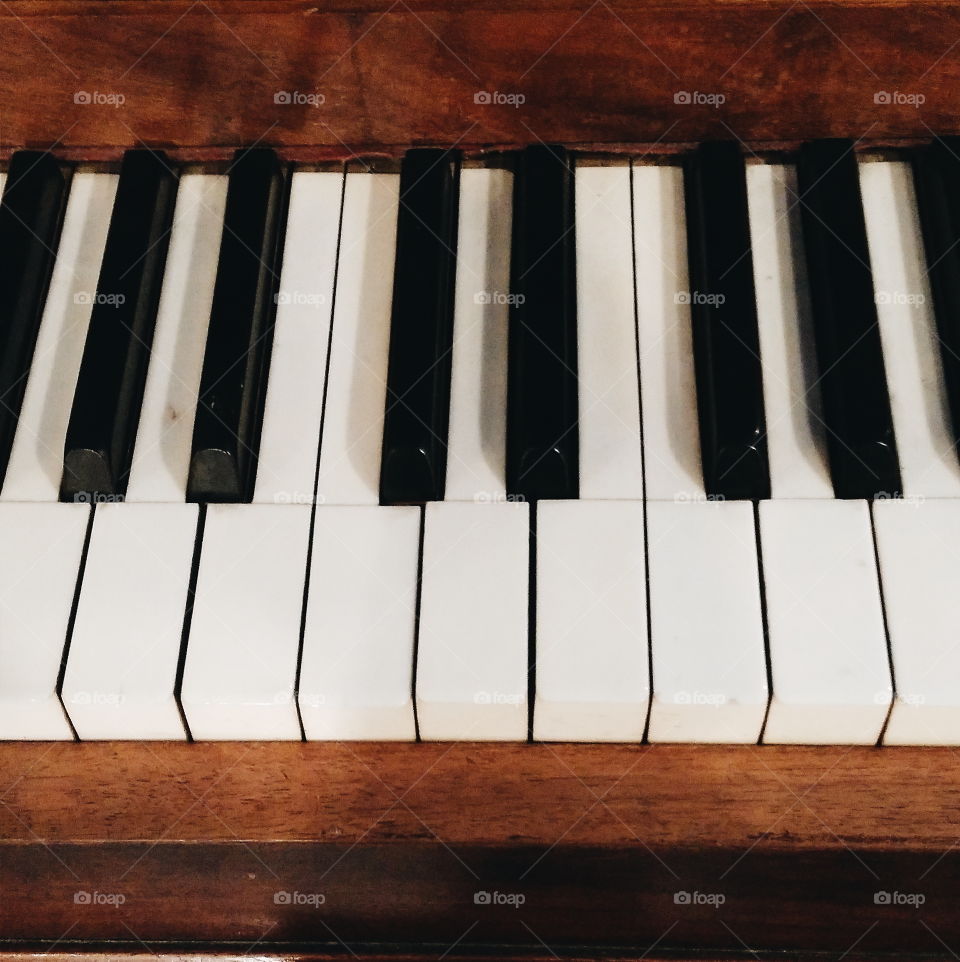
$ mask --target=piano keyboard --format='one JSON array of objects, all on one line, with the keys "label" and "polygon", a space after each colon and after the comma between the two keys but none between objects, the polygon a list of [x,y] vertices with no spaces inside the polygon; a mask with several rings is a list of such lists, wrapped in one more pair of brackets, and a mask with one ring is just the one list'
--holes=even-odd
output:
[{"label": "piano keyboard", "polygon": [[960,216],[960,143],[947,138],[897,161],[855,156],[850,142],[815,142],[781,163],[747,162],[733,144],[706,144],[677,164],[575,157],[541,146],[481,163],[432,149],[410,151],[398,172],[288,168],[268,149],[239,152],[227,175],[173,168],[161,153],[130,151],[117,174],[62,167],[46,153],[15,153],[5,177],[0,227],[0,739],[325,739],[960,744]]}]

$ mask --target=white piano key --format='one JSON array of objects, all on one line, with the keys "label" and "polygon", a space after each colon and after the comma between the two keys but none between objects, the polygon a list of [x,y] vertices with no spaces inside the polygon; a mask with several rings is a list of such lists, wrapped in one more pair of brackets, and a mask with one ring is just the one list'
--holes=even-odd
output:
[{"label": "white piano key", "polygon": [[649,699],[644,511],[643,501],[569,501],[540,502],[537,506],[536,634],[533,738],[538,741],[642,741]]},{"label": "white piano key", "polygon": [[711,742],[754,743],[758,740],[769,700],[755,528],[752,503],[739,501],[694,503],[651,502],[647,509],[653,694],[648,735],[650,742]]},{"label": "white piano key", "polygon": [[496,504],[436,502],[426,505],[416,687],[417,711],[421,738],[425,740],[526,740],[527,733],[529,514],[527,503],[509,502]]},{"label": "white piano key", "polygon": [[878,739],[890,705],[891,677],[868,504],[864,501],[762,501],[759,507],[762,560],[773,690],[763,741],[767,743],[822,744],[872,744]]},{"label": "white piano key", "polygon": [[749,164],[746,168],[748,202],[761,355],[771,492],[773,498],[833,498],[833,493],[820,402],[809,299],[806,292],[806,275],[797,197],[796,171],[792,165]]},{"label": "white piano key", "polygon": [[920,503],[893,499],[875,502],[873,508],[881,578],[896,689],[890,718],[884,734],[884,744],[960,745],[960,638],[957,631],[960,613],[960,501],[952,499],[930,500]]},{"label": "white piano key", "polygon": [[176,679],[197,529],[198,507],[194,504],[131,504],[109,503],[96,506],[62,689],[62,700],[81,740],[106,739],[183,740],[186,736],[175,695]]},{"label": "white piano key", "polygon": [[130,502],[184,502],[195,414],[221,241],[227,186],[227,176],[187,173],[180,178],[162,288],[126,498]]},{"label": "white piano key", "polygon": [[295,693],[309,536],[311,505],[215,504],[206,508],[199,568],[182,683],[181,701],[192,736],[198,740],[295,740],[301,738]]},{"label": "white piano key", "polygon": [[652,166],[635,164],[632,171],[636,284],[645,482],[646,497],[650,500],[702,500],[705,496],[702,473],[689,301],[689,282],[686,247],[686,228],[682,169],[676,166]]},{"label": "white piano key", "polygon": [[0,739],[70,740],[74,737],[56,690],[71,615],[90,509],[84,505],[62,504],[54,501],[34,504],[0,504],[0,640]]},{"label": "white piano key", "polygon": [[298,699],[307,740],[416,740],[416,731],[412,693],[421,512],[417,507],[325,506],[316,513]]},{"label": "white piano key", "polygon": [[450,407],[445,500],[502,500],[505,495],[505,464],[507,381],[507,358],[513,175],[509,170],[463,168],[460,177],[460,189]]},{"label": "white piano key", "polygon": [[643,497],[643,472],[637,351],[637,335],[633,267],[633,228],[631,219],[630,168],[626,162],[601,166],[577,165],[575,173],[579,419],[580,498],[585,499],[630,499]]},{"label": "white piano key", "polygon": [[320,448],[317,503],[340,504],[379,504],[379,481],[388,360],[399,189],[399,174],[346,173],[340,245],[323,433]]},{"label": "white piano key", "polygon": [[342,172],[297,171],[292,178],[282,268],[253,501],[268,503],[308,503],[313,501],[322,415],[344,177]]},{"label": "white piano key", "polygon": [[116,190],[118,175],[79,171],[73,175],[58,250],[16,432],[0,499],[4,501],[58,501],[63,468],[64,444]]},{"label": "white piano key", "polygon": [[903,494],[908,497],[960,497],[960,466],[951,432],[951,425],[932,298],[927,273],[911,168],[908,162],[862,162],[859,170],[882,349],[901,472]]}]

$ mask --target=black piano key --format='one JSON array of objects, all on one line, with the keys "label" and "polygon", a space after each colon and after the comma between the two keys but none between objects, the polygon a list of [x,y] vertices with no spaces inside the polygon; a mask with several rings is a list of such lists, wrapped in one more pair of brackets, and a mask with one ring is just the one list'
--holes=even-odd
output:
[{"label": "black piano key", "polygon": [[704,144],[686,159],[684,170],[690,282],[689,299],[691,314],[704,483],[708,495],[728,499],[768,499],[770,492],[758,327],[744,160],[736,142],[717,142]]},{"label": "black piano key", "polygon": [[48,153],[20,151],[12,156],[0,208],[0,340],[0,480],[4,477],[14,437],[56,254],[66,197],[66,183],[56,159]]},{"label": "black piano key", "polygon": [[380,481],[381,504],[421,502],[444,499],[450,391],[460,154],[431,149],[410,150],[402,164],[383,445]]},{"label": "black piano key", "polygon": [[82,495],[123,496],[127,485],[155,325],[178,181],[163,153],[146,150],[132,150],[124,156],[66,438],[61,495],[66,501]]},{"label": "black piano key", "polygon": [[941,350],[944,378],[954,440],[960,442],[960,137],[936,138],[932,144],[916,153],[913,160],[914,179],[926,261]]},{"label": "black piano key", "polygon": [[531,146],[518,155],[515,173],[508,356],[508,395],[506,479],[508,494],[529,500],[577,498],[579,489],[576,300],[574,215],[574,178],[571,161],[565,149],[545,146]]},{"label": "black piano key", "polygon": [[287,179],[275,152],[269,149],[247,149],[236,153],[230,172],[223,231],[194,429],[187,500],[206,502],[249,502],[254,484],[275,312],[275,293],[278,287],[286,197]]},{"label": "black piano key", "polygon": [[805,145],[798,158],[797,175],[823,412],[834,492],[838,498],[868,498],[900,494],[901,480],[876,309],[857,163],[851,140],[824,140]]}]

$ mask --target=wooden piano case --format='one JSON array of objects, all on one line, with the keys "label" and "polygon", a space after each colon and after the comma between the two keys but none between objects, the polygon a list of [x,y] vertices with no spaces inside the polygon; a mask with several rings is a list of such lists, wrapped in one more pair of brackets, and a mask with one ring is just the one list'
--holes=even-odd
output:
[{"label": "wooden piano case", "polygon": [[[905,749],[666,746],[291,744],[23,744],[0,744],[0,946],[12,957],[117,953],[132,957],[205,955],[363,958],[875,958],[888,952],[955,959],[960,951],[960,755],[952,749]],[[246,143],[272,144],[294,161],[397,154],[410,145],[451,144],[481,150],[543,141],[643,155],[671,153],[703,138],[739,138],[753,151],[784,149],[807,137],[850,136],[866,145],[897,146],[960,130],[960,2],[941,0],[485,0],[452,4],[429,0],[3,0],[0,8],[0,150],[42,146],[73,160],[109,161],[138,144],[161,147],[183,161],[219,160]]]}]

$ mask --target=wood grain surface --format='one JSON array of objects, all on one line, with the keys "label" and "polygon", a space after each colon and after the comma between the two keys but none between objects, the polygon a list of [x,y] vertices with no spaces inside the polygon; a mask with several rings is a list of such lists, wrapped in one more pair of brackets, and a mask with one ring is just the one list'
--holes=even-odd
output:
[{"label": "wood grain surface", "polygon": [[960,131],[960,62],[954,46],[960,37],[960,5],[956,1],[876,0],[651,0],[503,0],[454,5],[427,0],[8,0],[0,6],[0,34],[7,39],[0,63],[0,146],[55,146],[72,156],[108,157],[137,144],[179,149],[188,157],[212,157],[253,142],[285,147],[299,159],[397,152],[412,144],[513,145],[546,141],[582,145],[626,145],[630,150],[730,136],[755,145],[843,134],[872,144]]}]

